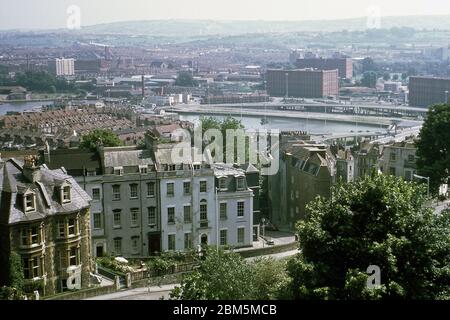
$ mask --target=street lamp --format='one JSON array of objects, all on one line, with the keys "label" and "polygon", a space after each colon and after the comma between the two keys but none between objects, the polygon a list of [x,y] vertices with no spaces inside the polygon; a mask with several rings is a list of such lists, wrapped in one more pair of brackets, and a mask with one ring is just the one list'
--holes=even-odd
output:
[{"label": "street lamp", "polygon": [[419,179],[427,180],[427,197],[429,197],[430,191],[430,179],[431,178],[422,176],[415,174],[414,173],[413,177]]},{"label": "street lamp", "polygon": [[219,234],[219,211],[220,209],[218,197],[218,187],[215,187],[216,206],[216,242],[216,246],[217,252],[219,249],[219,243],[220,239]]},{"label": "street lamp", "polygon": [[263,247],[264,249],[265,237],[265,233],[266,219],[264,218],[261,219],[262,227],[262,233],[263,243]]}]

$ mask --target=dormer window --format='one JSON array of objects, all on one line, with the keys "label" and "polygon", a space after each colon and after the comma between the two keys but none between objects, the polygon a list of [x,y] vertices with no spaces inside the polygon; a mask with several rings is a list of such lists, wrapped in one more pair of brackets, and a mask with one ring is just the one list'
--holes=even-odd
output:
[{"label": "dormer window", "polygon": [[114,170],[114,175],[122,176],[123,174],[123,167],[115,167]]},{"label": "dormer window", "polygon": [[71,185],[66,181],[65,181],[60,185],[59,190],[60,203],[63,204],[70,203],[71,201]]},{"label": "dormer window", "polygon": [[174,164],[170,164],[168,167],[168,171],[175,171],[176,169],[176,165]]},{"label": "dormer window", "polygon": [[140,175],[141,174],[147,174],[148,172],[148,167],[146,166],[139,166]]},{"label": "dormer window", "polygon": [[67,203],[71,201],[71,187],[69,186],[64,186],[62,190],[62,197],[63,203]]},{"label": "dormer window", "polygon": [[25,212],[31,212],[36,210],[36,203],[35,194],[32,192],[31,192],[24,195],[24,204]]},{"label": "dormer window", "polygon": [[227,180],[226,182],[227,179],[225,177],[221,177],[220,179],[219,177],[219,189],[222,190],[226,190],[227,188],[226,184]]},{"label": "dormer window", "polygon": [[245,188],[245,182],[244,177],[238,177],[236,178],[237,186],[237,190],[244,190]]}]

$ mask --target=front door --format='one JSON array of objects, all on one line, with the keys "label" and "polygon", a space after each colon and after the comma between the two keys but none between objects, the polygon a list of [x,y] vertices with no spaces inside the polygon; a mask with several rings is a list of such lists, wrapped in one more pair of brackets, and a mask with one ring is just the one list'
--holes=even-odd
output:
[{"label": "front door", "polygon": [[96,248],[96,257],[103,257],[103,245],[97,245]]},{"label": "front door", "polygon": [[201,244],[203,245],[207,245],[208,243],[208,236],[206,234],[202,234],[201,237]]},{"label": "front door", "polygon": [[159,253],[160,251],[161,253],[161,235],[159,234],[149,234],[148,237],[149,251],[149,255],[155,255],[155,252]]}]

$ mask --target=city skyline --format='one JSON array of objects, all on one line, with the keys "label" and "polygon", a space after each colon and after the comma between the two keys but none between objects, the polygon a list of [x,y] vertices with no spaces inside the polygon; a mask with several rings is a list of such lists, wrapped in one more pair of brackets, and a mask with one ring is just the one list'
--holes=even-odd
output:
[{"label": "city skyline", "polygon": [[295,0],[265,1],[248,0],[244,2],[235,0],[231,0],[224,3],[203,0],[185,1],[168,1],[155,0],[151,1],[137,0],[131,2],[117,1],[113,3],[103,0],[93,1],[79,0],[72,1],[68,0],[57,1],[49,0],[38,1],[20,0],[13,2],[3,3],[0,15],[0,30],[15,29],[56,29],[66,27],[69,14],[67,10],[70,6],[75,5],[79,7],[81,12],[81,27],[85,26],[122,21],[161,20],[252,20],[285,21],[334,20],[354,18],[367,16],[371,12],[377,12],[382,16],[446,15],[450,13],[450,3],[445,0],[433,0],[425,2],[418,0],[409,1],[365,0],[361,1],[349,0],[342,2],[327,2],[323,0],[313,1],[309,0],[299,3]]}]

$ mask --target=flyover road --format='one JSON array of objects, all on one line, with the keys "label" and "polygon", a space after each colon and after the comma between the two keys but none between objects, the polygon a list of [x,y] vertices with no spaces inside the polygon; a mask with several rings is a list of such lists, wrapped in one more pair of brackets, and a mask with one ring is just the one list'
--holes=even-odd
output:
[{"label": "flyover road", "polygon": [[411,126],[421,125],[422,121],[416,120],[411,120],[389,117],[373,117],[353,115],[304,112],[281,110],[267,110],[263,111],[259,109],[250,109],[240,110],[236,108],[224,107],[212,107],[207,105],[195,106],[197,105],[189,106],[184,105],[182,106],[174,106],[167,110],[181,114],[208,115],[223,115],[260,117],[265,116],[269,117],[280,118],[306,119],[339,122],[369,124],[379,126],[390,126],[393,120],[400,121],[400,125]]}]

